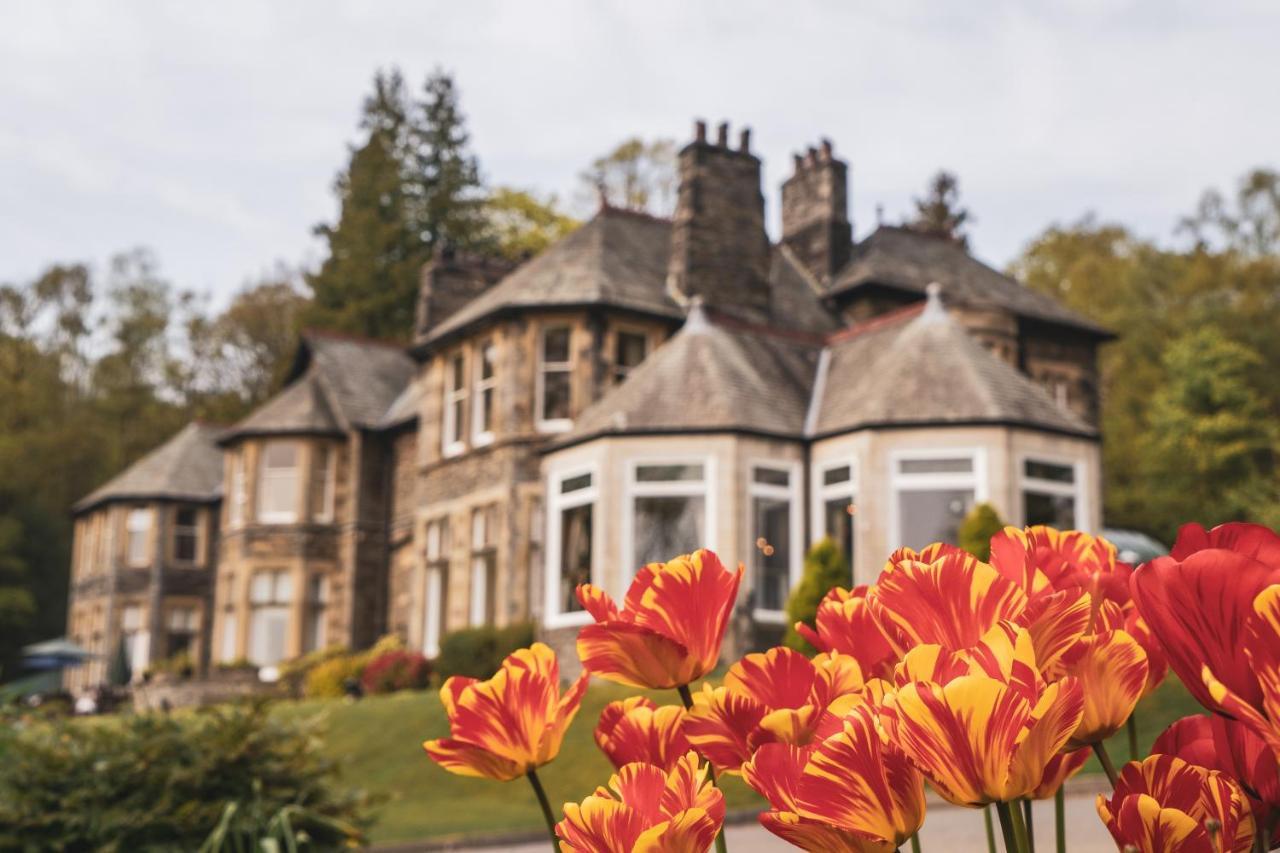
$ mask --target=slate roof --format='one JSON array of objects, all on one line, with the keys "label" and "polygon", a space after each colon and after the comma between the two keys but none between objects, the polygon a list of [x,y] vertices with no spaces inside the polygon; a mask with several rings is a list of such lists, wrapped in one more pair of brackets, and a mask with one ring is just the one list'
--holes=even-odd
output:
[{"label": "slate roof", "polygon": [[935,281],[942,285],[945,302],[949,304],[1002,308],[1024,317],[1079,329],[1102,338],[1112,338],[1113,333],[1046,295],[1033,290],[978,260],[952,241],[919,233],[902,227],[882,226],[855,246],[852,259],[832,280],[827,292],[832,296],[851,294],[867,287],[880,286],[923,296],[928,284]]},{"label": "slate roof", "polygon": [[306,332],[304,336],[285,388],[228,431],[223,437],[223,443],[248,435],[281,434],[340,434],[350,428],[377,428],[393,404],[411,383],[416,365],[401,346],[389,343],[356,339],[320,332]]},{"label": "slate roof", "polygon": [[147,454],[73,506],[74,513],[81,513],[107,501],[118,500],[180,500],[198,502],[214,501],[220,497],[223,471],[222,454],[216,443],[224,431],[224,427],[193,421],[163,444]]},{"label": "slate roof", "polygon": [[1026,426],[1091,437],[1097,431],[1072,412],[1058,405],[1041,386],[981,345],[932,298],[923,308],[913,308],[831,337],[825,378],[820,389],[810,434],[820,436],[870,427],[891,426],[995,423]]},{"label": "slate roof", "polygon": [[581,414],[572,430],[554,443],[561,447],[609,434],[703,431],[744,431],[781,436],[801,435],[821,348],[820,339],[769,331],[718,318],[709,319],[700,307],[694,309],[683,327],[630,373],[624,383],[606,394]]},{"label": "slate roof", "polygon": [[421,402],[421,385],[415,381],[411,381],[391,405],[388,410],[379,421],[378,428],[383,429],[390,429],[405,425],[418,418]]}]

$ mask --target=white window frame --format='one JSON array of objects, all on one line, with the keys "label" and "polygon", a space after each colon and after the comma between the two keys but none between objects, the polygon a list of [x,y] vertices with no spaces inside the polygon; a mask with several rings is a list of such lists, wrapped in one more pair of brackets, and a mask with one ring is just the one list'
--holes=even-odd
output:
[{"label": "white window frame", "polygon": [[[586,610],[561,612],[559,608],[560,564],[562,553],[563,532],[561,526],[562,511],[586,505],[592,505],[592,527],[591,583],[599,585],[598,571],[601,564],[602,539],[601,532],[600,476],[598,466],[593,463],[552,470],[548,474],[546,489],[547,498],[543,514],[545,529],[544,591],[545,599],[543,622],[549,628],[574,627],[589,624],[594,620]],[[561,495],[563,482],[584,475],[591,476],[591,486]]]},{"label": "white window frame", "polygon": [[[294,574],[290,569],[260,569],[251,573],[249,577],[250,588],[248,617],[249,623],[249,632],[246,653],[251,662],[258,666],[273,666],[289,658],[288,648],[290,644],[290,637],[296,629],[294,621],[295,603],[299,592],[296,587]],[[280,658],[275,661],[264,661],[257,659],[255,645],[266,641],[258,633],[258,618],[266,609],[278,613],[283,612],[284,624]],[[254,587],[259,576],[271,576],[269,600],[261,601],[255,600]],[[281,597],[280,592],[281,578],[288,586],[288,596]]]},{"label": "white window frame", "polygon": [[330,575],[325,572],[317,572],[307,576],[304,594],[304,629],[302,641],[302,654],[328,647],[328,609],[332,600]]},{"label": "white window frame", "polygon": [[[717,472],[716,457],[711,454],[701,455],[667,455],[639,456],[628,459],[621,511],[622,515],[621,558],[619,565],[623,567],[615,594],[619,598],[623,596],[632,579],[641,567],[632,565],[634,546],[634,501],[639,497],[701,496],[704,500],[704,516],[703,525],[707,541],[698,546],[713,551],[717,549],[717,523],[718,519],[716,495]],[[643,466],[703,465],[702,481],[637,481],[638,468]]]},{"label": "white window frame", "polygon": [[[472,366],[473,386],[473,394],[471,419],[472,433],[471,440],[474,447],[486,446],[494,441],[493,419],[497,406],[497,349],[495,339],[490,337],[482,340],[476,348]],[[480,427],[485,391],[491,392],[490,398],[492,402],[483,430]],[[487,379],[483,377],[486,350],[491,350],[493,354],[491,365],[492,373]]]},{"label": "white window frame", "polygon": [[[293,524],[299,520],[299,504],[302,497],[301,492],[302,472],[301,467],[302,455],[300,443],[293,439],[274,439],[263,443],[258,461],[257,508],[257,517],[259,522],[270,524]],[[294,456],[292,471],[293,485],[292,508],[287,510],[267,511],[263,506],[268,477],[267,456],[272,445],[292,445]],[[274,470],[284,471],[289,469],[279,468]]]},{"label": "white window frame", "polygon": [[[790,535],[790,553],[788,557],[788,594],[798,586],[803,577],[803,541],[804,537],[803,504],[801,481],[801,465],[797,462],[788,463],[761,459],[748,460],[748,498],[747,505],[748,519],[747,528],[749,537],[745,553],[751,554],[752,588],[754,592],[760,567],[756,562],[762,555],[755,543],[759,533],[755,529],[754,501],[758,497],[788,500]],[[776,624],[786,624],[786,609],[776,610],[755,607],[753,613],[755,621]],[[755,473],[758,468],[787,473],[789,485],[781,486],[756,482]]]},{"label": "white window frame", "polygon": [[228,525],[232,528],[238,528],[244,525],[246,516],[247,496],[246,462],[244,448],[242,447],[232,454],[231,463],[230,506],[228,512]]},{"label": "white window frame", "polygon": [[325,463],[321,472],[323,492],[321,496],[321,504],[315,520],[320,523],[331,523],[334,519],[335,509],[337,462],[338,448],[329,444],[316,444],[313,452],[321,452],[326,454]]},{"label": "white window frame", "polygon": [[[458,456],[466,450],[463,432],[463,425],[457,422],[458,402],[462,403],[461,411],[465,411],[468,388],[466,356],[465,352],[460,350],[447,356],[444,363],[443,392],[442,398],[444,403],[442,426],[442,454],[446,457]],[[462,381],[456,389],[452,384],[455,376],[454,360],[462,360]]]},{"label": "white window frame", "polygon": [[[186,506],[180,505],[173,508],[172,548],[174,561],[186,564],[198,564],[201,560],[201,527],[199,509],[194,506]],[[181,557],[178,552],[178,544],[180,537],[189,532],[193,542],[193,555],[190,559]],[[181,514],[185,511],[193,512],[193,522],[189,525],[184,525],[180,523]]]},{"label": "white window frame", "polygon": [[[930,491],[942,489],[973,489],[975,505],[989,500],[989,476],[986,447],[966,447],[944,448],[928,448],[892,450],[889,455],[889,540],[891,551],[904,546],[901,527],[899,494],[903,491]],[[900,474],[900,462],[905,461],[916,461],[954,458],[969,458],[972,462],[972,472]]]},{"label": "white window frame", "polygon": [[[538,432],[563,432],[572,428],[572,418],[555,418],[549,419],[545,417],[545,377],[548,372],[566,373],[569,378],[570,408],[572,412],[573,388],[573,361],[574,329],[572,324],[567,322],[546,324],[539,329],[537,344],[537,366],[535,382],[535,424]],[[549,362],[545,360],[545,346],[547,333],[562,330],[568,332],[568,361]]]},{"label": "white window frame", "polygon": [[[1060,496],[1068,496],[1073,499],[1074,529],[1091,532],[1087,512],[1086,465],[1082,459],[1038,452],[1023,452],[1016,457],[1018,490],[1017,495],[1018,504],[1017,511],[1021,523],[1026,527],[1025,508],[1025,495],[1027,491]],[[1067,483],[1030,477],[1025,472],[1028,461],[1071,468],[1073,472],[1073,482]]]},{"label": "white window frame", "polygon": [[424,547],[423,552],[423,573],[421,622],[422,634],[420,648],[425,657],[433,659],[439,655],[441,641],[446,631],[447,613],[442,605],[446,596],[451,553],[453,549],[452,540],[451,517],[446,514],[429,519],[423,526]]},{"label": "white window frame", "polygon": [[[811,465],[811,545],[832,534],[826,528],[825,504],[831,499],[846,498],[855,508],[861,477],[856,457],[834,457],[814,461]],[[826,472],[843,467],[849,467],[851,477],[848,481],[828,485],[824,482]],[[849,563],[852,581],[855,585],[859,584],[855,553],[845,555]],[[849,520],[853,528],[853,552],[857,551],[857,517],[855,513]]]},{"label": "white window frame", "polygon": [[[145,566],[150,562],[152,549],[152,535],[154,526],[154,511],[148,507],[130,507],[125,518],[126,537],[125,542],[125,561],[127,565],[135,567]],[[135,554],[134,547],[134,535],[142,535],[140,553]],[[144,518],[146,523],[139,527],[135,526],[135,519]]]},{"label": "white window frame", "polygon": [[[486,558],[494,560],[494,582],[497,580],[497,557],[498,545],[495,531],[490,529],[491,524],[496,525],[496,503],[484,503],[470,508],[470,534],[468,556],[468,599],[469,627],[475,627],[496,624],[501,617],[495,591],[488,588],[489,576]],[[494,623],[487,621],[487,602],[492,592],[495,600]],[[482,519],[484,527],[483,536],[476,535]]]}]

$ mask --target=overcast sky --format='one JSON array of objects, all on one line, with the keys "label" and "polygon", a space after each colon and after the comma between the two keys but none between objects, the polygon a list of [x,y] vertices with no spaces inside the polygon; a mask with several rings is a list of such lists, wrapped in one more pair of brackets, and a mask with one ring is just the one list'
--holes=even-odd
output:
[{"label": "overcast sky", "polygon": [[753,147],[765,158],[766,199],[772,218],[791,154],[827,135],[850,164],[855,232],[865,236],[882,204],[888,221],[901,219],[931,173],[943,166],[960,174],[964,199],[976,217],[971,245],[982,258],[1003,265],[1049,223],[1074,221],[1088,210],[1164,240],[1206,187],[1230,188],[1247,168],[1280,165],[1280,2],[877,2],[449,2],[49,2],[7,3],[0,12],[0,282],[27,280],[50,262],[85,260],[101,267],[113,252],[141,244],[154,249],[167,276],[180,286],[212,291],[220,300],[279,260],[294,264],[319,260],[312,225],[335,215],[331,184],[355,138],[359,106],[375,68],[398,64],[415,86],[437,64],[455,73],[485,180],[573,197],[578,170],[627,135],[689,139],[694,117],[753,127]]}]

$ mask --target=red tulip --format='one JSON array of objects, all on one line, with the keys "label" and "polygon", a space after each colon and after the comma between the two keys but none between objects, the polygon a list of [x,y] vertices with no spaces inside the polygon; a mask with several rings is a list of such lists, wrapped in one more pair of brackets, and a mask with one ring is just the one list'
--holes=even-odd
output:
[{"label": "red tulip", "polygon": [[1245,654],[1253,680],[1250,686],[1260,698],[1252,701],[1233,690],[1207,664],[1202,671],[1203,683],[1214,702],[1220,705],[1226,713],[1240,720],[1266,742],[1276,753],[1280,755],[1280,583],[1266,588],[1254,600],[1253,611],[1245,616]]},{"label": "red tulip", "polygon": [[593,674],[628,686],[667,689],[687,685],[714,669],[718,661],[721,644],[737,595],[744,568],[729,572],[714,553],[705,549],[667,562],[646,565],[638,572],[627,593],[623,608],[619,609],[606,593],[589,583],[578,587],[577,597],[596,622],[581,629],[577,642],[578,654],[585,668]]},{"label": "red tulip", "polygon": [[648,763],[670,771],[691,748],[684,731],[686,709],[672,705],[660,707],[646,697],[637,696],[609,703],[602,712],[595,733],[595,742],[617,770],[630,763]]},{"label": "red tulip", "polygon": [[1141,853],[1245,853],[1253,845],[1254,825],[1247,801],[1239,787],[1224,775],[1184,761],[1174,756],[1156,754],[1139,763],[1133,761],[1123,767],[1111,798],[1097,796],[1097,811],[1119,847],[1132,846]]},{"label": "red tulip", "polygon": [[1245,629],[1258,594],[1270,584],[1280,583],[1280,536],[1256,525],[1226,524],[1207,532],[1195,524],[1183,527],[1171,556],[1159,558],[1139,568],[1131,578],[1131,591],[1139,612],[1167,655],[1169,663],[1196,699],[1209,710],[1223,710],[1202,680],[1202,667],[1206,666],[1227,691],[1253,707],[1262,707],[1263,691],[1248,659]]},{"label": "red tulip", "polygon": [[1130,599],[1128,583],[1132,568],[1124,563],[1117,562],[1115,547],[1108,540],[1075,530],[1061,531],[1043,524],[1022,529],[1008,527],[991,539],[991,565],[1004,576],[1017,584],[1032,598],[1058,591],[1075,588],[1088,592],[1096,605],[1107,599],[1123,606]]},{"label": "red tulip", "polygon": [[1218,716],[1187,716],[1174,723],[1158,737],[1152,747],[1152,754],[1173,755],[1187,762],[1220,772],[1238,782],[1248,797],[1256,824],[1268,827],[1270,836],[1280,841],[1280,756],[1247,726],[1237,721]]},{"label": "red tulip", "polygon": [[863,585],[850,590],[839,588],[831,589],[819,605],[813,629],[801,622],[795,625],[796,631],[821,652],[836,652],[854,657],[867,677],[882,677],[887,675],[898,660],[898,656],[871,613],[866,600],[870,587]]}]

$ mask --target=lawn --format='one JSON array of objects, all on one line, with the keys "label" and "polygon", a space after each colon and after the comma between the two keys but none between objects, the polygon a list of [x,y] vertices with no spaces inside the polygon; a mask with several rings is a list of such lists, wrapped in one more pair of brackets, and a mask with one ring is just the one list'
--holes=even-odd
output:
[{"label": "lawn", "polygon": [[[342,763],[344,782],[387,797],[372,835],[374,841],[408,841],[472,833],[541,828],[541,817],[531,791],[523,780],[502,783],[456,776],[443,771],[427,758],[420,746],[423,740],[448,734],[448,725],[435,691],[367,698],[353,703],[331,700],[280,703],[278,713],[289,715],[321,716],[325,723],[325,750]],[[593,728],[606,703],[636,692],[600,681],[590,688],[557,760],[540,772],[553,804],[582,798],[607,781],[611,768],[593,744]],[[1158,691],[1141,702],[1137,711],[1139,746],[1145,755],[1155,737],[1174,720],[1201,710],[1175,676],[1170,676]],[[723,780],[729,808],[752,808],[762,803],[736,776]],[[1123,731],[1108,743],[1109,752],[1118,767],[1130,758],[1127,736]],[[656,702],[673,702],[676,696],[651,693]],[[1102,772],[1093,758],[1083,772]]]},{"label": "lawn", "polygon": [[[530,788],[523,779],[507,783],[456,776],[440,769],[423,753],[421,741],[449,734],[447,722],[435,691],[366,698],[357,702],[322,700],[279,703],[277,712],[284,715],[321,716],[325,723],[325,750],[342,763],[344,782],[390,798],[381,806],[371,838],[375,841],[407,841],[470,833],[542,828],[542,817]],[[612,769],[594,744],[593,731],[602,709],[610,701],[632,695],[637,691],[598,682],[589,689],[557,759],[539,773],[555,807],[567,800],[580,800],[606,782]],[[723,781],[729,808],[749,808],[763,803],[739,778],[729,778]],[[657,702],[678,702],[673,692],[648,694]]]}]

